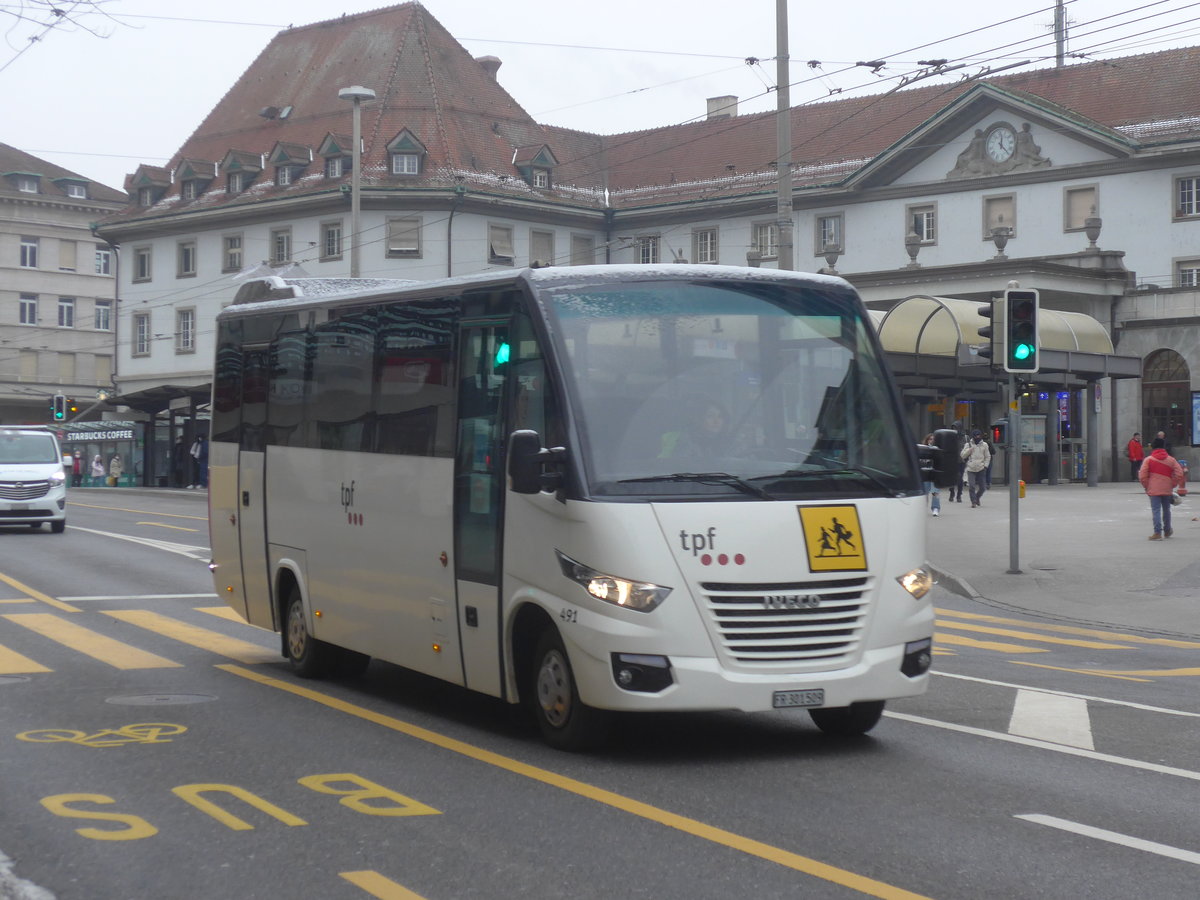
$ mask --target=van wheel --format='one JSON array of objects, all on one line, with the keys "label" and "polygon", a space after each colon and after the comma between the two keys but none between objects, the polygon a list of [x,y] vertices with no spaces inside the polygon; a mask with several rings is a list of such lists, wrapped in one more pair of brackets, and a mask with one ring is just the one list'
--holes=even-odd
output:
[{"label": "van wheel", "polygon": [[52,533],[59,534],[64,533],[66,525],[66,519],[51,522],[51,529]]},{"label": "van wheel", "polygon": [[885,705],[885,701],[871,701],[852,704],[848,707],[834,708],[818,708],[809,710],[810,717],[820,730],[826,734],[843,737],[865,735],[880,721]]},{"label": "van wheel", "polygon": [[308,631],[304,608],[299,589],[293,585],[288,598],[284,640],[285,654],[296,674],[304,678],[318,678],[328,674],[336,660],[334,647],[313,637]]},{"label": "van wheel", "polygon": [[566,751],[582,751],[596,746],[605,734],[610,717],[609,713],[588,706],[580,700],[572,669],[562,640],[556,629],[549,627],[542,632],[537,643],[526,693],[529,705],[544,740],[552,747]]}]

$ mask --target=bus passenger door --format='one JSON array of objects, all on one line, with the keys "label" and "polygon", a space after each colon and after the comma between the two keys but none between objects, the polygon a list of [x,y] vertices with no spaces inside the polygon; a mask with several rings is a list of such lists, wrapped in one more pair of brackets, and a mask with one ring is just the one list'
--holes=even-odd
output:
[{"label": "bus passenger door", "polygon": [[495,696],[501,696],[500,558],[505,476],[503,465],[504,430],[503,399],[509,349],[507,323],[463,324],[459,338],[458,450],[456,455],[454,496],[455,572],[457,595],[457,621],[466,687]]},{"label": "bus passenger door", "polygon": [[275,626],[267,565],[265,509],[265,445],[269,366],[269,347],[262,345],[244,347],[242,378],[241,424],[238,466],[237,503],[238,536],[247,619],[250,623],[268,628]]}]

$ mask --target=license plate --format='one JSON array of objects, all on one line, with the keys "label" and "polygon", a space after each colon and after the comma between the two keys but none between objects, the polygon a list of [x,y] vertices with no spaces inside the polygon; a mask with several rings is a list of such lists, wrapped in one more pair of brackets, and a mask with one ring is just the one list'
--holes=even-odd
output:
[{"label": "license plate", "polygon": [[9,509],[13,511],[27,511],[31,508],[29,503],[15,503],[10,505]]},{"label": "license plate", "polygon": [[784,691],[776,691],[773,695],[773,708],[817,707],[824,704],[824,689],[807,689],[806,690]]}]

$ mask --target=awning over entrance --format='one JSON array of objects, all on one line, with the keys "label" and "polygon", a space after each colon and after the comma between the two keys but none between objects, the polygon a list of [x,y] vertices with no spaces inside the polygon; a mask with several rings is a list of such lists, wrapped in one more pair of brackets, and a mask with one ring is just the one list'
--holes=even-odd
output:
[{"label": "awning over entrance", "polygon": [[[125,406],[152,415],[172,408],[193,409],[208,406],[211,400],[211,383],[201,385],[189,386],[163,385],[134,392],[108,397],[107,402],[110,407]],[[186,398],[189,402],[185,405],[177,403],[173,405],[173,401],[180,401]]]}]

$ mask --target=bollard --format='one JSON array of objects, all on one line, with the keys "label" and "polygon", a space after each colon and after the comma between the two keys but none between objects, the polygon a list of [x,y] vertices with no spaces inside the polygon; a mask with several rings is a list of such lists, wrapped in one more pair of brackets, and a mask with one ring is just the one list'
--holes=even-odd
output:
[{"label": "bollard", "polygon": [[1018,480],[1018,498],[1025,498],[1026,483],[1024,480]]}]

